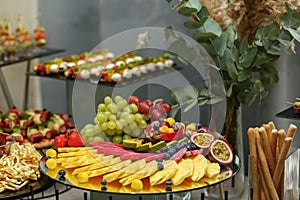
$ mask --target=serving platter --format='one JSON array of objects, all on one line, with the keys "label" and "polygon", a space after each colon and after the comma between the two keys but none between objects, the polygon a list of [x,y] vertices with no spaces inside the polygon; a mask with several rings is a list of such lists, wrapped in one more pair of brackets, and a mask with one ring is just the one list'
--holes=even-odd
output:
[{"label": "serving platter", "polygon": [[153,186],[149,185],[149,179],[147,178],[142,179],[143,184],[144,186],[142,190],[133,190],[130,185],[126,186],[122,186],[118,181],[118,180],[105,184],[102,183],[103,176],[100,176],[92,178],[86,183],[79,183],[76,177],[71,175],[74,169],[67,169],[64,176],[59,175],[59,171],[63,168],[58,164],[55,169],[47,169],[45,162],[46,157],[42,158],[40,163],[41,171],[50,178],[65,185],[94,192],[97,192],[111,194],[127,194],[134,195],[132,194],[141,195],[157,195],[171,193],[175,193],[195,190],[202,189],[218,184],[224,181],[228,180],[236,175],[240,169],[241,163],[239,157],[235,155],[234,160],[231,165],[221,166],[221,173],[225,171],[232,171],[228,175],[223,177],[217,181],[205,182],[200,180],[199,182],[193,182],[187,179],[182,183],[178,186],[168,185],[168,183],[163,183],[159,185]]}]

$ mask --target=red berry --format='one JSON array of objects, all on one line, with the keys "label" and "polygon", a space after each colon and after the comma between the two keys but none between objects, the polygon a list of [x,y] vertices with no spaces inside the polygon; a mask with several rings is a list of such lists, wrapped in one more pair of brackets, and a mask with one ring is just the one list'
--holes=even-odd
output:
[{"label": "red berry", "polygon": [[84,142],[81,136],[75,131],[73,132],[69,135],[67,143],[69,147],[79,147],[84,146],[85,143]]},{"label": "red berry", "polygon": [[67,141],[65,137],[61,136],[56,136],[54,139],[55,144],[56,148],[65,147],[66,147]]},{"label": "red berry", "polygon": [[137,96],[129,96],[128,101],[129,104],[134,104],[138,105],[141,101],[141,99]]}]

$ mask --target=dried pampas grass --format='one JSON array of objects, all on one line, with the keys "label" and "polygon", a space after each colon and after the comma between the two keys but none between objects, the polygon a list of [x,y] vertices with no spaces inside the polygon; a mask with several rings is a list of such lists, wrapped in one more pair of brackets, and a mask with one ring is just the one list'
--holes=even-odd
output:
[{"label": "dried pampas grass", "polygon": [[300,12],[300,0],[230,0],[200,0],[201,4],[205,6],[208,10],[211,17],[215,19],[223,29],[229,24],[233,24],[237,32],[240,40],[241,38],[248,37],[250,42],[253,40],[256,32],[259,27],[264,26],[267,18],[274,18],[280,25],[280,17],[285,11],[285,3],[292,9],[298,10]]}]

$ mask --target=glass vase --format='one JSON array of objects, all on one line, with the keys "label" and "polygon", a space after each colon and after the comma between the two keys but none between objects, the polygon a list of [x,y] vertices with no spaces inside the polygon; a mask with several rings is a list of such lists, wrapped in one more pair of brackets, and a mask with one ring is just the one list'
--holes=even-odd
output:
[{"label": "glass vase", "polygon": [[246,190],[244,162],[243,136],[242,131],[242,123],[241,106],[233,106],[231,102],[227,102],[227,112],[224,129],[223,130],[223,134],[224,136],[232,146],[233,152],[237,158],[233,162],[240,166],[240,169],[238,173],[230,179],[217,185],[213,186],[206,189],[206,195],[207,199],[219,199],[217,200],[228,199],[232,200],[237,199],[245,199],[245,192]]}]

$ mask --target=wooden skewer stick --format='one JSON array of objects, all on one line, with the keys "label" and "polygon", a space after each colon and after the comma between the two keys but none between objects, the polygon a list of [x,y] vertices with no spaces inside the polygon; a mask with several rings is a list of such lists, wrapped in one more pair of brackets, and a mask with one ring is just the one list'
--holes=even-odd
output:
[{"label": "wooden skewer stick", "polygon": [[268,167],[268,164],[265,153],[264,154],[263,148],[261,143],[261,139],[260,134],[256,132],[256,142],[258,154],[259,160],[261,165],[262,173],[262,177],[266,183],[267,189],[269,194],[271,198],[269,199],[279,200],[279,198],[274,184],[272,179],[271,174]]}]

